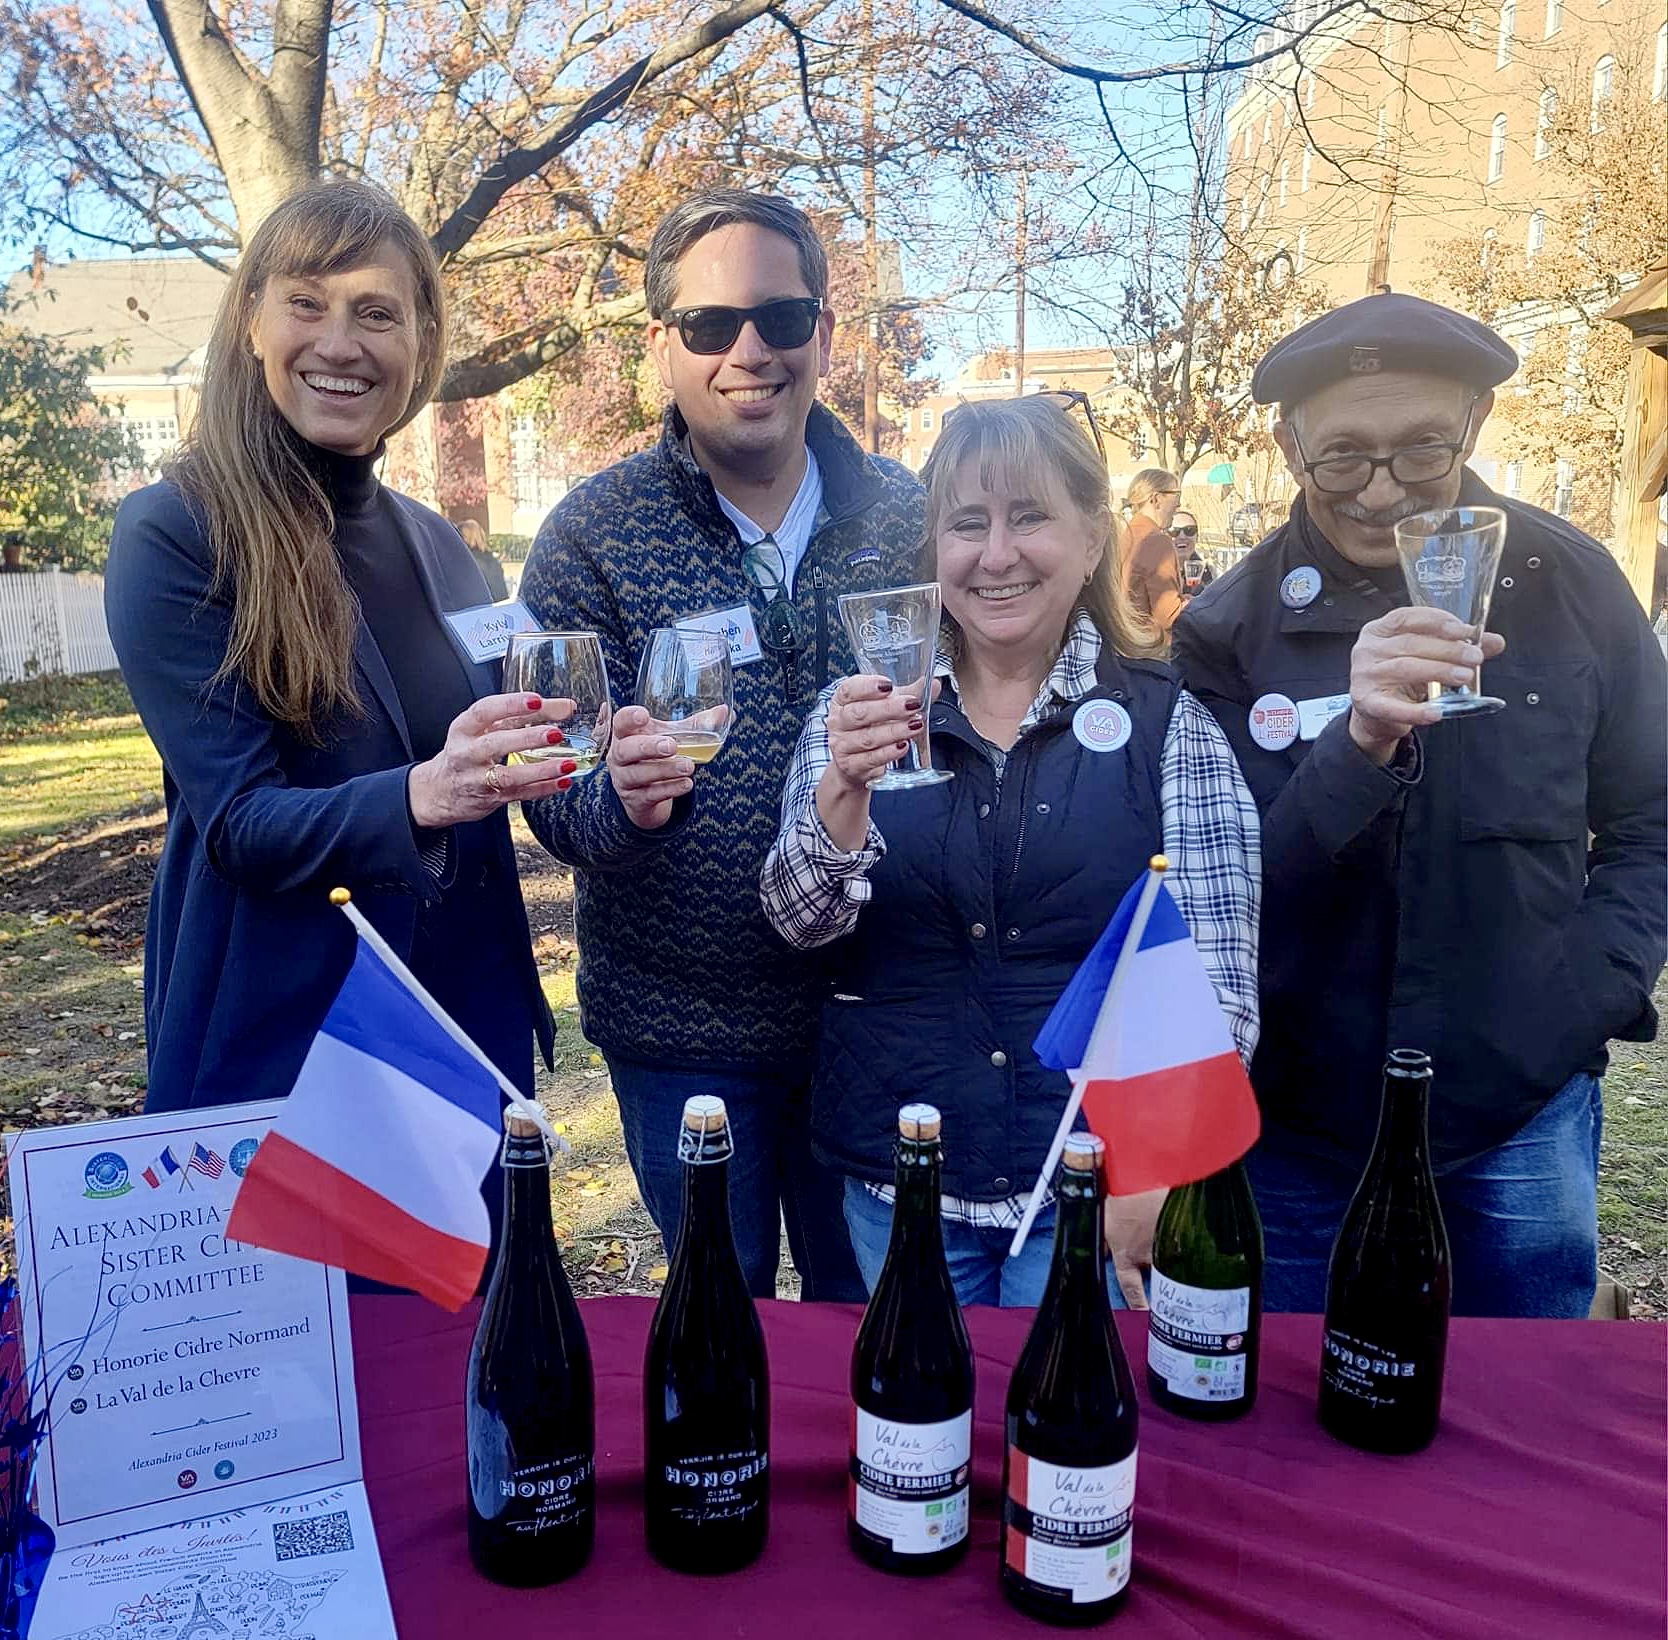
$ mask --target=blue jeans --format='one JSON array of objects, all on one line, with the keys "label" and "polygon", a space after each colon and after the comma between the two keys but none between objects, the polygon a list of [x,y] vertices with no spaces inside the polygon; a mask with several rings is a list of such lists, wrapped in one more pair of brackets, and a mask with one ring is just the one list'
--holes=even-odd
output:
[{"label": "blue jeans", "polygon": [[[1469,1316],[1583,1318],[1590,1312],[1597,1280],[1596,1186],[1602,1122],[1602,1089],[1596,1077],[1577,1074],[1512,1139],[1436,1180],[1453,1262],[1453,1314]],[[1361,1174],[1355,1165],[1335,1152],[1322,1152],[1291,1136],[1266,1131],[1247,1163],[1264,1229],[1266,1250],[1264,1305],[1268,1311],[1320,1312],[1324,1307],[1330,1250]]]},{"label": "blue jeans", "polygon": [[[1006,1307],[1035,1307],[1041,1300],[1051,1263],[1056,1213],[1052,1204],[1039,1214],[1017,1259],[1007,1257],[1013,1231],[979,1228],[948,1218],[941,1220],[947,1264],[957,1299],[963,1305],[982,1304]],[[893,1205],[875,1196],[860,1179],[845,1180],[844,1215],[864,1283],[871,1293],[881,1271],[890,1238]],[[1127,1303],[1108,1264],[1110,1306],[1117,1309],[1127,1308]]]},{"label": "blue jeans", "polygon": [[782,1223],[786,1223],[790,1250],[805,1299],[860,1303],[865,1296],[841,1212],[841,1179],[811,1156],[808,1119],[809,1076],[769,1070],[678,1070],[611,1053],[605,1054],[621,1116],[628,1156],[645,1206],[670,1250],[675,1248],[682,1207],[682,1165],[677,1158],[677,1139],[686,1098],[713,1094],[725,1100],[736,1151],[729,1165],[730,1216],[743,1272],[754,1297],[774,1297]]}]

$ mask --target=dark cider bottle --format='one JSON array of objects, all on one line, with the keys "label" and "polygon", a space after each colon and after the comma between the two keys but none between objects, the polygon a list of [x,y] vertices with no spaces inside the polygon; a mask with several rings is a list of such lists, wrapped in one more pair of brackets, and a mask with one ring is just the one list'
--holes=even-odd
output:
[{"label": "dark cider bottle", "polygon": [[1041,1304],[1011,1379],[1007,1399],[1000,1580],[1005,1594],[1021,1611],[1062,1624],[1091,1624],[1110,1616],[1126,1600],[1130,1576],[1138,1429],[1135,1385],[1110,1308],[1102,1236],[1102,1141],[1076,1132],[1066,1140],[1057,1187],[1057,1215],[1052,1264]]},{"label": "dark cider bottle", "polygon": [[593,1371],[586,1335],[551,1229],[549,1151],[536,1124],[509,1114],[503,1155],[504,1191],[500,1246],[469,1357],[465,1399],[468,1464],[468,1543],[472,1561],[482,1574],[506,1585],[533,1586],[551,1583],[580,1570],[591,1554],[595,1528]]},{"label": "dark cider bottle", "polygon": [[1451,1296],[1450,1251],[1428,1155],[1429,1057],[1420,1051],[1399,1049],[1389,1055],[1376,1143],[1362,1180],[1349,1207],[1331,1256],[1321,1362],[1319,1417],[1323,1427],[1342,1441],[1372,1451],[1404,1454],[1424,1447],[1433,1438],[1439,1420]]},{"label": "dark cider bottle", "polygon": [[730,1572],[755,1560],[765,1547],[769,1521],[769,1382],[764,1336],[735,1248],[729,1209],[728,1164],[734,1147],[723,1100],[705,1095],[686,1101],[679,1136],[679,1157],[683,1164],[682,1218],[669,1272],[651,1327],[645,1361],[645,1514],[648,1546],[657,1559],[679,1571]]},{"label": "dark cider bottle", "polygon": [[1262,1229],[1246,1170],[1238,1161],[1218,1173],[1170,1191],[1154,1230],[1148,1345],[1148,1388],[1156,1404],[1169,1411],[1200,1420],[1226,1420],[1249,1412],[1257,1395],[1264,1256]]},{"label": "dark cider bottle", "polygon": [[893,1218],[887,1255],[860,1326],[852,1360],[853,1416],[848,1495],[848,1534],[855,1551],[874,1565],[893,1572],[924,1573],[942,1570],[959,1560],[968,1548],[974,1372],[971,1345],[945,1260],[940,1217],[941,1117],[931,1105],[910,1104],[900,1110]]}]

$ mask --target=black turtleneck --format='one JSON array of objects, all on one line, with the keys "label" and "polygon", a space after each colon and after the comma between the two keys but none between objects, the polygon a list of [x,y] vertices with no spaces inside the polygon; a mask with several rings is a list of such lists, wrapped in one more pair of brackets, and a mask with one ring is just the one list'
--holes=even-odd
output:
[{"label": "black turtleneck", "polygon": [[463,662],[427,598],[406,541],[374,470],[383,450],[364,456],[349,456],[308,445],[307,458],[331,502],[335,517],[335,543],[346,580],[358,599],[366,624],[387,666],[405,715],[414,759],[427,761],[441,750],[450,722],[474,700]]}]

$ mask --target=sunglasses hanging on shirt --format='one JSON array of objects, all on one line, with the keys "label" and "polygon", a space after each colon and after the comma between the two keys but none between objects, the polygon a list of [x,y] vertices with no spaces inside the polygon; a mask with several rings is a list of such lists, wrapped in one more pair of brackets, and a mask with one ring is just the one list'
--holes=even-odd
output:
[{"label": "sunglasses hanging on shirt", "polygon": [[754,587],[763,595],[764,608],[756,627],[762,649],[778,661],[783,670],[784,688],[790,701],[797,696],[796,662],[806,640],[804,619],[788,593],[785,556],[773,535],[768,534],[744,549],[742,557],[743,572]]}]

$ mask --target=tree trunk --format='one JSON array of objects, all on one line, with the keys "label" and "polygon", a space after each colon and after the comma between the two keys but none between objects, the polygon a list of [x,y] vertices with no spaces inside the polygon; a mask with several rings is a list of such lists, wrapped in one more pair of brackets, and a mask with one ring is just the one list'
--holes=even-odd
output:
[{"label": "tree trunk", "polygon": [[282,200],[317,179],[333,0],[279,0],[273,22],[273,61],[270,76],[262,76],[234,46],[205,0],[146,0],[169,55],[215,150],[245,243],[259,222]]}]

